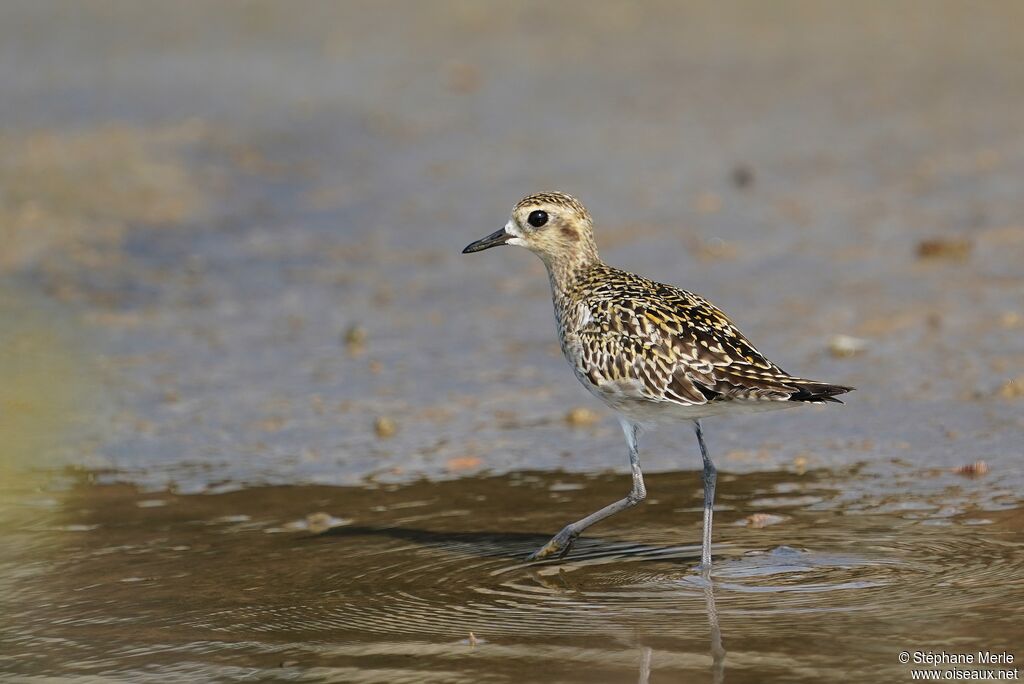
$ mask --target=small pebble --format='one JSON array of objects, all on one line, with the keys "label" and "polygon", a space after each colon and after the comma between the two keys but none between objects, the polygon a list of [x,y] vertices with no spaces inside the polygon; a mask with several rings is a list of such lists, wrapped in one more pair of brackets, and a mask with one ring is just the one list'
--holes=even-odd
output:
[{"label": "small pebble", "polygon": [[999,396],[1005,399],[1015,399],[1024,396],[1024,375],[1014,378],[1012,378],[1006,381],[999,389]]},{"label": "small pebble", "polygon": [[833,357],[840,358],[848,358],[864,352],[867,348],[868,344],[866,340],[848,335],[840,334],[836,334],[829,339],[828,346],[828,350]]},{"label": "small pebble", "polygon": [[989,468],[986,462],[981,460],[975,462],[959,466],[952,469],[954,473],[971,477],[980,476],[985,474],[988,472]]},{"label": "small pebble", "polygon": [[753,168],[744,164],[735,166],[731,175],[731,179],[735,187],[741,189],[745,189],[753,185],[755,177]]},{"label": "small pebble", "polygon": [[365,348],[367,340],[367,333],[365,329],[358,324],[352,324],[345,332],[343,336],[343,341],[349,352],[354,354],[362,352]]},{"label": "small pebble", "polygon": [[1021,326],[1024,320],[1020,314],[1014,311],[1005,311],[1000,318],[1001,325],[1006,328],[1015,328]]},{"label": "small pebble", "polygon": [[919,241],[917,248],[917,258],[924,259],[963,260],[969,256],[973,248],[973,244],[969,239],[955,238],[935,238]]},{"label": "small pebble", "polygon": [[350,520],[335,517],[325,512],[318,512],[307,515],[304,521],[305,525],[305,529],[314,534],[319,534],[333,528],[351,524]]},{"label": "small pebble", "polygon": [[565,421],[570,425],[575,427],[591,425],[595,423],[599,420],[599,416],[593,411],[585,407],[574,407],[567,412],[565,416]]},{"label": "small pebble", "polygon": [[475,469],[481,465],[482,461],[481,457],[469,455],[471,456],[454,457],[450,458],[446,461],[446,468],[451,471],[458,471]]},{"label": "small pebble", "polygon": [[393,420],[385,416],[380,416],[375,420],[374,429],[377,436],[382,439],[386,439],[395,435],[397,431],[397,425]]},{"label": "small pebble", "polygon": [[787,518],[783,516],[765,513],[755,513],[745,518],[737,523],[739,525],[757,529],[783,522]]}]

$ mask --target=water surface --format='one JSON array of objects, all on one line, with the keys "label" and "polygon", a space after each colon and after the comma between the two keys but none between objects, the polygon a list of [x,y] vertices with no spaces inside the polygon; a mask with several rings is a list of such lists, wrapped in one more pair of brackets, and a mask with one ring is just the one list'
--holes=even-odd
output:
[{"label": "water surface", "polygon": [[[622,494],[627,478],[527,472],[506,476],[356,487],[276,486],[205,495],[143,490],[92,476],[70,475],[57,490],[21,494],[3,508],[5,527],[17,526],[4,560],[5,646],[0,664],[11,674],[61,676],[82,675],[150,681],[247,678],[301,681],[632,681],[648,669],[650,681],[672,681],[681,676],[710,681],[857,679],[866,676],[898,682],[908,671],[897,659],[899,650],[1009,650],[1017,649],[1024,560],[1019,494],[988,480],[935,474],[935,496],[912,496],[853,472],[762,473],[723,478],[714,572],[710,584],[698,573],[700,502],[696,476],[685,473],[652,476],[650,503],[596,529],[563,561],[526,565],[523,558],[571,517]],[[750,524],[748,511],[758,511],[766,525]]]}]

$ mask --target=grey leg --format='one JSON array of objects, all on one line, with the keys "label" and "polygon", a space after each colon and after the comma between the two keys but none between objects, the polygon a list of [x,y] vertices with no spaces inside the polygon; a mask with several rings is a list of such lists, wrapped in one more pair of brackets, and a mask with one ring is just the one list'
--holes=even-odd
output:
[{"label": "grey leg", "polygon": [[639,430],[639,426],[624,419],[620,419],[629,448],[629,455],[633,483],[631,492],[624,498],[611,504],[584,518],[565,527],[546,544],[527,558],[528,561],[541,560],[552,556],[561,557],[568,553],[573,543],[585,529],[615,514],[638,504],[646,497],[646,491],[640,467],[637,441]]},{"label": "grey leg", "polygon": [[700,420],[694,421],[696,435],[699,443],[703,462],[703,472],[702,477],[704,493],[704,509],[701,566],[702,572],[707,573],[711,571],[711,546],[713,511],[717,474],[717,470],[708,455],[704,440]]}]

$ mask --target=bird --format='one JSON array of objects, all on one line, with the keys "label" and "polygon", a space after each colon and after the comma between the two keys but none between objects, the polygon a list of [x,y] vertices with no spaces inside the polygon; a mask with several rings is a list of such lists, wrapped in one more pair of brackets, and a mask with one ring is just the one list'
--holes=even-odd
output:
[{"label": "bird", "polygon": [[573,195],[554,191],[527,195],[515,205],[504,227],[463,248],[464,255],[508,244],[528,249],[542,259],[549,278],[561,351],[581,384],[617,414],[627,442],[633,486],[627,496],[567,525],[526,560],[561,559],[585,529],[643,501],[647,494],[640,463],[638,440],[642,430],[666,423],[692,422],[702,459],[703,521],[700,570],[709,574],[712,562],[711,545],[717,470],[706,448],[701,419],[714,416],[787,408],[805,404],[844,403],[835,397],[855,388],[791,376],[757,350],[721,310],[699,294],[654,281],[604,263],[598,253],[591,214]]}]

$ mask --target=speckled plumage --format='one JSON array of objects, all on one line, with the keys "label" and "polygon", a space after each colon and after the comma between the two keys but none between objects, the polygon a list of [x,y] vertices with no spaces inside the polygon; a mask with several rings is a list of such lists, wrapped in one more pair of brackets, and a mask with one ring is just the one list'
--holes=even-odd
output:
[{"label": "speckled plumage", "polygon": [[[513,217],[539,209],[560,209],[564,215],[549,218],[553,224],[519,237],[547,263],[562,350],[581,383],[617,411],[641,422],[703,417],[733,410],[761,410],[786,407],[778,402],[840,402],[833,397],[851,388],[792,377],[760,353],[743,335],[722,311],[699,295],[608,266],[601,261],[592,234],[592,218],[580,202],[565,193],[547,192],[526,196],[513,208]],[[514,217],[505,230],[529,231],[529,225],[517,225]]]},{"label": "speckled plumage", "polygon": [[529,558],[533,560],[564,555],[584,529],[642,501],[647,495],[640,468],[638,440],[641,425],[692,419],[703,459],[704,513],[701,566],[706,573],[710,570],[713,506],[717,473],[705,446],[700,418],[724,413],[778,409],[805,403],[841,402],[834,396],[852,390],[848,387],[792,377],[760,353],[742,334],[723,312],[699,295],[608,266],[601,261],[594,238],[591,216],[579,201],[565,193],[547,192],[527,196],[517,203],[505,228],[467,246],[463,252],[475,252],[506,244],[526,247],[539,256],[547,266],[562,350],[581,383],[619,414],[629,448],[633,486],[629,495],[564,528]]},{"label": "speckled plumage", "polygon": [[760,353],[719,309],[699,295],[616,269],[599,262],[576,269],[553,295],[562,350],[580,381],[611,407],[641,422],[703,417],[734,410],[756,410],[786,406],[756,406],[768,402],[839,402],[834,396],[851,388],[792,377]]}]

